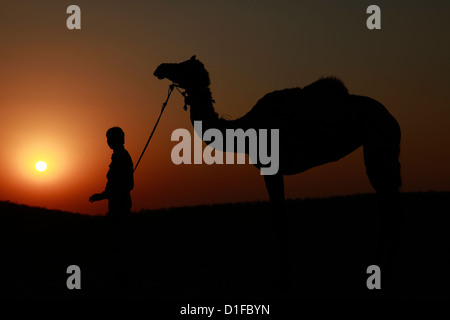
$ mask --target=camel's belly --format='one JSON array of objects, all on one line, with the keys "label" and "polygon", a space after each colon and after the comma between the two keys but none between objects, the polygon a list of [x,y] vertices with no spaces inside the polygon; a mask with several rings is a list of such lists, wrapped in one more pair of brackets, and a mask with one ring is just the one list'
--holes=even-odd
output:
[{"label": "camel's belly", "polygon": [[286,131],[280,133],[280,171],[284,174],[293,174],[301,172],[320,165],[338,160],[352,152],[361,146],[363,142],[363,136],[362,131],[358,125],[336,123],[333,126],[329,125],[325,129],[319,126],[312,128],[307,132],[303,132],[300,139],[292,139],[296,136]]}]

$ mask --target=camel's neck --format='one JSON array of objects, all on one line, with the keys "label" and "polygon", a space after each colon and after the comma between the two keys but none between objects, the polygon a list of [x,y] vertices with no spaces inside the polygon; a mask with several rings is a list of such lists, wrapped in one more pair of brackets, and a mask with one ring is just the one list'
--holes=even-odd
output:
[{"label": "camel's neck", "polygon": [[214,111],[213,101],[211,92],[209,88],[196,88],[192,89],[187,89],[186,92],[187,93],[186,102],[190,107],[190,118],[193,125],[195,121],[202,121],[203,130],[207,130],[212,128],[217,129],[224,134],[226,129],[234,129],[235,125],[234,120],[227,120],[219,118],[218,114]]}]

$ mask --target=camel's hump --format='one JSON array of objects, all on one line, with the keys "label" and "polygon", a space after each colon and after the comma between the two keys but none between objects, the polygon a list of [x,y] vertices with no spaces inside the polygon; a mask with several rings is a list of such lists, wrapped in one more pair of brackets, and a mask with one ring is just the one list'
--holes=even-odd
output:
[{"label": "camel's hump", "polygon": [[322,78],[303,88],[304,94],[320,95],[324,95],[333,97],[342,96],[346,96],[349,94],[347,89],[343,82],[339,79],[335,77],[326,77]]},{"label": "camel's hump", "polygon": [[[349,95],[348,91],[343,82],[336,78],[331,77],[322,78],[314,82],[303,88],[292,88],[274,91],[267,94],[261,98],[251,110],[247,113],[246,118],[256,117],[261,118],[267,117],[267,121],[271,121],[278,116],[296,118],[309,119],[313,113],[322,112],[326,112],[331,108],[335,108],[345,98]],[[281,108],[285,112],[280,112]]]},{"label": "camel's hump", "polygon": [[334,77],[325,77],[327,78],[322,78],[302,88],[299,87],[273,91],[267,94],[256,103],[260,105],[283,102],[288,103],[296,101],[297,99],[310,98],[322,100],[332,100],[332,99],[345,97],[349,95],[347,88],[342,81]]}]

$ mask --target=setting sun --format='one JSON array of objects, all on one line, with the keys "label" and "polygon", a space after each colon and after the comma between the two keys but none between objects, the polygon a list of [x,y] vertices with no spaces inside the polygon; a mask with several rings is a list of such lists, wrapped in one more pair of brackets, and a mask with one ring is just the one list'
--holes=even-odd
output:
[{"label": "setting sun", "polygon": [[40,161],[35,164],[36,171],[37,170],[41,172],[45,171],[47,169],[47,165],[44,161]]}]

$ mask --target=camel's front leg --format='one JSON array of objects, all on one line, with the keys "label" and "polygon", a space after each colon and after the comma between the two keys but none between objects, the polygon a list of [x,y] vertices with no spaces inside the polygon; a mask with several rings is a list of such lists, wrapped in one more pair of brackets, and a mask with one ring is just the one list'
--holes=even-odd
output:
[{"label": "camel's front leg", "polygon": [[276,174],[274,175],[264,175],[264,179],[271,203],[275,205],[284,205],[285,198],[284,189],[284,182],[283,175],[281,174]]},{"label": "camel's front leg", "polygon": [[265,175],[264,178],[267,190],[269,195],[272,208],[273,217],[274,225],[273,223],[275,238],[277,243],[278,263],[278,281],[282,288],[285,289],[289,287],[290,279],[290,269],[287,248],[287,230],[285,203],[284,185],[283,174],[277,174],[275,175]]},{"label": "camel's front leg", "polygon": [[264,178],[266,186],[269,196],[273,212],[274,224],[276,227],[278,238],[285,235],[286,223],[285,201],[284,184],[283,174],[277,174],[275,175],[265,175]]}]

